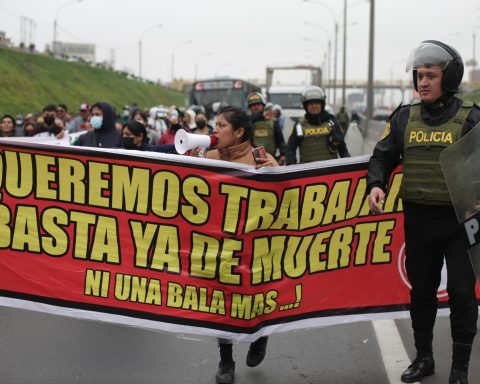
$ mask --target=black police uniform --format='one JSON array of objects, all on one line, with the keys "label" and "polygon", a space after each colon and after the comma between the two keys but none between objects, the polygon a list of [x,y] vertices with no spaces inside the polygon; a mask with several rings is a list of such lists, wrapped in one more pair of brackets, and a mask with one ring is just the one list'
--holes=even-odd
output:
[{"label": "black police uniform", "polygon": [[[411,196],[403,198],[406,253],[406,270],[412,286],[410,312],[418,356],[432,355],[432,335],[437,309],[437,290],[440,284],[442,267],[445,258],[448,277],[447,291],[449,296],[452,341],[472,345],[477,329],[478,308],[475,293],[475,275],[465,245],[465,238],[461,227],[458,223],[451,201],[444,204],[430,201],[420,193],[417,199]],[[413,106],[409,105],[398,108],[392,115],[383,137],[377,144],[370,160],[367,177],[368,193],[376,186],[385,191],[391,173],[404,157],[405,151],[405,134]],[[433,129],[456,119],[463,102],[452,95],[443,97],[434,107],[421,103],[414,108],[420,108],[421,119],[426,126]],[[480,120],[480,107],[472,105],[461,129],[461,137],[469,132]],[[436,183],[429,179],[426,183]]]}]

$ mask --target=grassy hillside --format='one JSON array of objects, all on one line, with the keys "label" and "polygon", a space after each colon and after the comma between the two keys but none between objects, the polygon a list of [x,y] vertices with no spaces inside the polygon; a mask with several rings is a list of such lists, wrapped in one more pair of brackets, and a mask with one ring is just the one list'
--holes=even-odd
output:
[{"label": "grassy hillside", "polygon": [[129,79],[122,75],[106,69],[90,67],[86,64],[62,61],[41,55],[18,52],[10,49],[0,48],[0,115],[7,114],[39,113],[45,105],[62,103],[67,105],[69,110],[73,113],[77,111],[81,103],[86,102],[91,104],[97,101],[106,101],[110,103],[120,111],[123,105],[135,103],[143,108],[161,104],[184,106],[184,95],[157,85],[144,83]]},{"label": "grassy hillside", "polygon": [[471,92],[460,95],[460,96],[462,99],[471,101],[476,103],[480,105],[480,90],[476,90],[476,91]]}]

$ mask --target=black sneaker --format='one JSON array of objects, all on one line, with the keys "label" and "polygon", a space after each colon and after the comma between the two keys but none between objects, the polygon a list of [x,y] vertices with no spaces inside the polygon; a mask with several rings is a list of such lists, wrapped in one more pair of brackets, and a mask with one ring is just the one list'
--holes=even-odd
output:
[{"label": "black sneaker", "polygon": [[220,361],[219,366],[219,368],[216,374],[215,379],[217,384],[233,384],[234,380],[234,376],[235,362],[224,362]]},{"label": "black sneaker", "polygon": [[260,338],[254,342],[250,344],[250,347],[247,355],[246,362],[247,366],[254,367],[258,365],[263,361],[266,354],[266,349],[268,340],[267,336]]},{"label": "black sneaker", "polygon": [[417,357],[409,367],[402,373],[401,378],[402,381],[408,383],[413,383],[419,381],[423,378],[430,375],[434,374],[435,366],[433,356],[429,356]]}]

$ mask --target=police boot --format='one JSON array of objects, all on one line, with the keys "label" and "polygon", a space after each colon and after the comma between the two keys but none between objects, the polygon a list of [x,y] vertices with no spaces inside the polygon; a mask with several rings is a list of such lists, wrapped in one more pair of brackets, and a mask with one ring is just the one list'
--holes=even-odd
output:
[{"label": "police boot", "polygon": [[268,339],[268,337],[266,336],[260,338],[254,342],[250,344],[250,347],[247,355],[246,362],[247,366],[254,367],[260,364],[263,360],[265,356]]},{"label": "police boot", "polygon": [[453,349],[452,364],[449,379],[449,384],[468,384],[468,368],[472,347],[473,346],[469,344],[465,344],[457,342],[453,342]]},{"label": "police boot", "polygon": [[219,343],[220,353],[220,357],[221,359],[219,363],[219,367],[216,373],[215,379],[217,384],[233,384],[234,380],[234,376],[235,364],[232,357],[232,344],[227,344]]},{"label": "police boot", "polygon": [[427,334],[414,332],[415,345],[417,352],[417,356],[410,366],[402,373],[401,378],[402,381],[408,383],[413,383],[418,381],[427,376],[434,374],[435,369],[435,365],[433,357],[432,346],[433,334]]}]

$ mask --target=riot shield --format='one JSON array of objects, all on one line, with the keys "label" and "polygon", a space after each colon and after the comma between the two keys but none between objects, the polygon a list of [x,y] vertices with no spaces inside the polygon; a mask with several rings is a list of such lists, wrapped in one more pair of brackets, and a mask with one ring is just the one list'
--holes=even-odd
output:
[{"label": "riot shield", "polygon": [[468,250],[477,279],[480,283],[480,123],[478,123],[470,132],[455,143],[444,150],[440,156],[440,161],[448,188],[459,223],[463,224],[466,232],[468,241],[467,244]]}]

